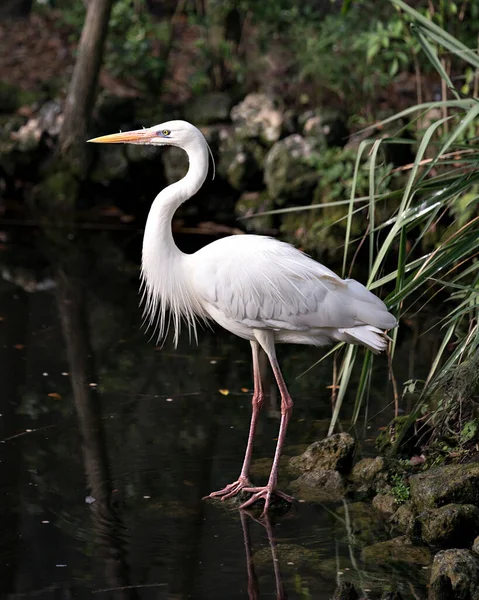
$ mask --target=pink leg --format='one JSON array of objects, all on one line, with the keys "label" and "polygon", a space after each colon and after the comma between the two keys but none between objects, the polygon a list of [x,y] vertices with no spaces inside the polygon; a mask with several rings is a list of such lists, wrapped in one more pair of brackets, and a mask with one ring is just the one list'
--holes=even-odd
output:
[{"label": "pink leg", "polygon": [[252,414],[249,435],[243,464],[240,475],[238,479],[221,490],[210,493],[206,498],[211,498],[220,497],[224,500],[237,494],[246,487],[251,486],[249,479],[249,471],[252,455],[254,439],[256,431],[258,417],[263,404],[264,399],[259,364],[259,353],[260,347],[257,341],[251,341],[254,383],[254,391],[252,399]]},{"label": "pink leg", "polygon": [[292,413],[293,403],[288,391],[277,360],[274,351],[274,342],[269,338],[265,338],[266,342],[266,347],[262,342],[262,345],[267,353],[281,394],[281,418],[280,427],[274,459],[268,482],[265,487],[245,487],[244,491],[253,493],[252,497],[239,507],[243,509],[251,505],[259,499],[264,499],[265,503],[263,514],[267,514],[273,493],[287,501],[292,502],[293,498],[276,489],[278,474],[279,461],[284,443],[288,425]]}]

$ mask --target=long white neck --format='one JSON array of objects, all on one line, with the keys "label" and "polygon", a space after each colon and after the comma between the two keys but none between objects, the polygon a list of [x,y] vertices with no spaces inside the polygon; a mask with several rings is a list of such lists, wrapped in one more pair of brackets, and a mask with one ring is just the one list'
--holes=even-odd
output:
[{"label": "long white neck", "polygon": [[187,174],[183,179],[170,185],[159,193],[152,204],[148,217],[144,234],[142,256],[142,270],[143,298],[145,302],[145,317],[150,325],[158,329],[159,338],[165,338],[168,332],[169,322],[167,318],[168,309],[174,326],[176,345],[182,318],[196,337],[195,315],[202,316],[203,311],[196,298],[183,268],[184,255],[175,244],[172,233],[171,223],[175,212],[182,203],[193,196],[201,187],[207,175],[209,159],[206,141],[199,137],[191,141],[185,149],[188,155],[189,167]]}]

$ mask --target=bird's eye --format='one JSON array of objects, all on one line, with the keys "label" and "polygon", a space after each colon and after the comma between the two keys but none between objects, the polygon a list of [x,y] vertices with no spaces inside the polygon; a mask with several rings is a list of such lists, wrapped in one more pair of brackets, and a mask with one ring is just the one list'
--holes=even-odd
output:
[{"label": "bird's eye", "polygon": [[160,134],[163,136],[169,136],[171,133],[171,131],[167,129],[163,129],[165,130],[161,130]]}]

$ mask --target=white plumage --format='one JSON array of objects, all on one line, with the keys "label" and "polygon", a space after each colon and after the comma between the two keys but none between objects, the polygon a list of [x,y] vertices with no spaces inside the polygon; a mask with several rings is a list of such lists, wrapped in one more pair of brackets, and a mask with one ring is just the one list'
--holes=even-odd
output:
[{"label": "white plumage", "polygon": [[[265,512],[273,494],[291,500],[276,488],[278,464],[292,407],[292,402],[280,371],[275,352],[275,343],[289,343],[324,345],[336,340],[365,346],[376,353],[386,349],[388,339],[384,331],[398,325],[382,301],[355,280],[343,279],[289,244],[268,237],[253,235],[238,235],[215,241],[192,255],[183,254],[175,245],[171,230],[171,221],[178,206],[196,193],[203,183],[208,171],[209,149],[204,137],[196,127],[184,121],[171,121],[148,129],[105,136],[90,141],[105,143],[125,143],[173,145],[183,148],[188,154],[190,165],[187,176],[160,192],[152,204],[145,229],[142,258],[142,280],[145,316],[149,324],[157,328],[160,339],[168,334],[170,320],[173,324],[175,344],[177,343],[182,320],[186,323],[191,334],[197,337],[196,320],[213,320],[231,332],[250,341],[252,347],[254,380],[253,413],[245,458],[239,479],[209,496],[224,499],[244,490],[253,494],[242,506],[248,506],[260,498],[265,500]],[[268,484],[259,488],[251,487],[248,476],[257,417],[263,402],[263,394],[258,363],[260,347],[268,354],[282,397],[282,417],[275,456]]]},{"label": "white plumage", "polygon": [[194,254],[185,257],[185,274],[192,274],[192,287],[197,293],[205,313],[224,327],[242,338],[254,340],[254,328],[274,331],[274,342],[325,345],[335,340],[363,344],[375,352],[383,350],[388,342],[381,330],[395,327],[396,320],[387,310],[383,302],[355,280],[343,280],[331,271],[290,245],[268,237],[252,235],[227,237],[210,244]]}]

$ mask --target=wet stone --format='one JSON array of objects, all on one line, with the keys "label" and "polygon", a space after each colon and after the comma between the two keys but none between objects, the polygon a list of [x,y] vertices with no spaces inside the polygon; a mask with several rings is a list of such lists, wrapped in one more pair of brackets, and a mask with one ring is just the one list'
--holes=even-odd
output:
[{"label": "wet stone", "polygon": [[473,542],[475,537],[479,534],[479,509],[472,505],[464,505],[450,504],[440,508],[426,511],[419,515],[417,519],[417,526],[421,539],[430,546],[442,548],[449,548],[451,547],[462,548],[470,547]]},{"label": "wet stone", "polygon": [[372,503],[374,508],[383,514],[387,516],[393,515],[397,507],[395,497],[389,494],[379,494],[374,497]]},{"label": "wet stone", "polygon": [[354,465],[351,473],[351,477],[352,482],[358,485],[375,482],[379,474],[384,471],[386,465],[384,457],[379,457],[372,458],[364,458]]},{"label": "wet stone", "polygon": [[415,514],[411,502],[407,502],[398,507],[392,516],[390,521],[394,527],[403,533],[409,535],[413,530],[415,523]]},{"label": "wet stone", "polygon": [[452,549],[439,552],[434,558],[431,573],[428,600],[479,600],[479,561],[469,550],[461,549]]},{"label": "wet stone", "polygon": [[411,498],[418,510],[437,507],[452,503],[461,503],[479,505],[479,464],[474,462],[469,464],[457,464],[447,465],[431,469],[426,472],[411,476],[409,481]]},{"label": "wet stone", "polygon": [[387,564],[423,566],[429,565],[431,561],[431,556],[429,551],[426,547],[413,545],[409,539],[405,536],[400,536],[387,541],[381,542],[365,547],[362,552],[362,559],[365,563],[373,565],[383,565]]},{"label": "wet stone", "polygon": [[311,445],[307,449],[302,455],[291,458],[289,464],[290,468],[294,471],[303,473],[314,470],[335,470],[343,473],[347,473],[351,467],[356,446],[356,442],[352,436],[346,433],[340,433],[328,437]]},{"label": "wet stone", "polygon": [[309,471],[303,474],[297,479],[291,483],[291,488],[296,496],[302,500],[313,502],[336,502],[344,498],[346,491],[346,486],[343,478],[337,471],[329,470],[319,470]]}]

